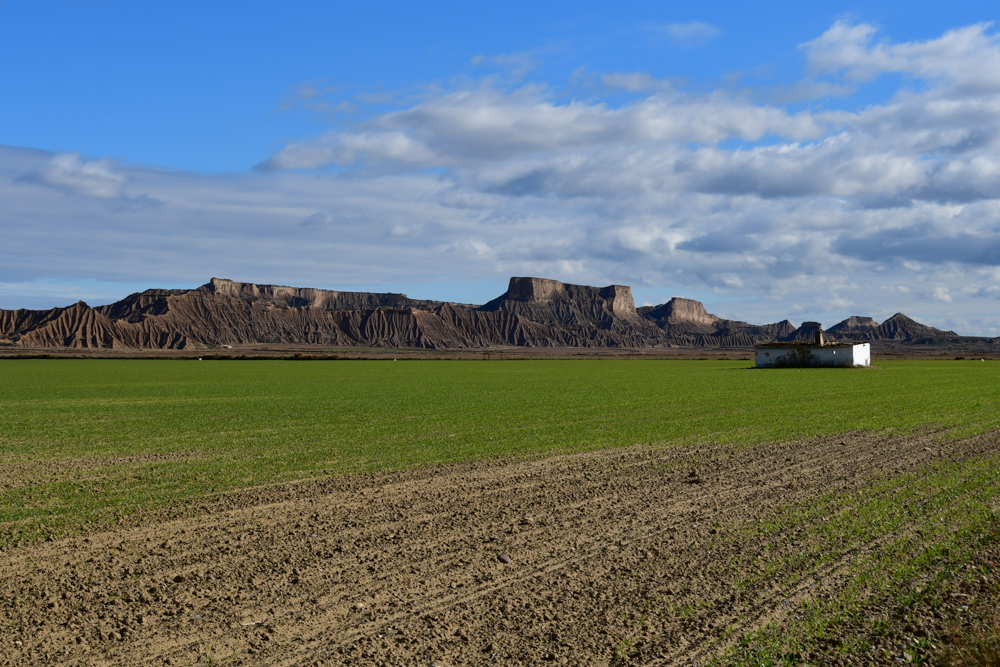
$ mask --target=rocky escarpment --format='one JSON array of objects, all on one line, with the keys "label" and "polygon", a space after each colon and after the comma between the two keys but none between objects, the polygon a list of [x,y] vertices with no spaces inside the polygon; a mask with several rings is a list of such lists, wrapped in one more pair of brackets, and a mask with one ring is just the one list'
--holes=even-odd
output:
[{"label": "rocky escarpment", "polygon": [[[819,333],[823,331],[821,323],[814,321],[805,321],[798,328],[782,337],[781,340],[792,342],[800,342],[811,343],[816,341]],[[829,335],[825,337],[831,338]]]},{"label": "rocky escarpment", "polygon": [[432,308],[445,304],[440,301],[417,300],[408,298],[405,294],[336,291],[311,288],[302,288],[237,282],[226,279],[213,278],[198,290],[214,294],[228,296],[247,302],[262,302],[291,308],[298,307],[310,307],[322,310],[359,310],[379,308]]},{"label": "rocky escarpment", "polygon": [[842,340],[869,340],[875,335],[874,330],[880,325],[877,321],[870,317],[856,316],[851,316],[828,329],[827,333],[837,339]]},{"label": "rocky escarpment", "polygon": [[[0,343],[37,348],[203,349],[252,344],[295,344],[432,349],[488,348],[501,346],[628,348],[659,346],[743,347],[775,340],[813,340],[820,324],[808,322],[797,328],[790,321],[761,325],[720,318],[707,312],[701,302],[676,297],[658,306],[636,308],[629,286],[591,287],[532,277],[513,277],[506,292],[483,306],[414,299],[395,293],[348,292],[245,283],[215,278],[195,290],[146,290],[109,305],[93,308],[84,303],[47,310],[0,310]],[[829,333],[866,339],[913,341],[956,334],[927,327],[899,314],[879,325],[869,318],[850,318],[830,329]]]},{"label": "rocky escarpment", "polygon": [[613,285],[601,288],[588,286],[568,284],[553,280],[529,277],[515,277],[510,279],[507,292],[479,308],[483,312],[510,312],[539,323],[567,325],[597,326],[603,328],[614,328],[622,322],[629,322],[635,326],[644,327],[647,323],[638,315],[629,286]]},{"label": "rocky escarpment", "polygon": [[901,313],[897,313],[874,329],[874,336],[879,340],[915,341],[945,337],[957,337],[957,333],[953,331],[945,331],[919,323]]},{"label": "rocky escarpment", "polygon": [[346,292],[254,284],[215,279],[195,290],[146,290],[109,305],[92,308],[83,303],[45,311],[0,311],[0,338],[25,347],[198,349],[249,344],[310,344],[334,346],[366,346],[429,349],[489,348],[498,346],[569,347],[638,347],[666,343],[659,329],[637,315],[628,286],[597,288],[531,278],[513,278],[507,293],[483,307],[413,299],[401,294]]},{"label": "rocky escarpment", "polygon": [[897,313],[880,324],[871,317],[852,316],[831,327],[825,332],[831,340],[848,341],[864,341],[875,340],[909,342],[934,341],[946,338],[957,338],[958,333],[942,330],[922,324],[901,313]]},{"label": "rocky escarpment", "polygon": [[745,347],[761,342],[783,339],[796,330],[795,326],[787,320],[779,323],[760,325],[754,325],[742,321],[723,319],[707,312],[703,304],[695,300],[675,297],[663,305],[639,308],[639,312],[641,316],[657,324],[676,344],[695,346]]},{"label": "rocky escarpment", "polygon": [[701,302],[689,299],[674,297],[666,303],[659,306],[645,307],[641,309],[642,316],[661,326],[669,326],[679,330],[684,329],[694,333],[710,333],[716,330],[718,324],[723,321],[716,316],[708,313]]}]

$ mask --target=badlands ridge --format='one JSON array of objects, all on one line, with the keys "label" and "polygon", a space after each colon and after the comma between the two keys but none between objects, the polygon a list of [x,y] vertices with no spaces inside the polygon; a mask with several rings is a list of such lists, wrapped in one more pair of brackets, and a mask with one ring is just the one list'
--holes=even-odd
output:
[{"label": "badlands ridge", "polygon": [[[698,301],[676,297],[661,305],[636,308],[629,286],[591,287],[532,277],[513,277],[506,292],[483,306],[413,299],[401,294],[338,291],[245,283],[216,278],[192,290],[145,290],[106,306],[92,307],[81,301],[68,307],[45,310],[0,310],[0,344],[10,347],[197,350],[257,344],[282,344],[451,350],[511,347],[643,348],[650,347],[747,347],[764,341],[812,341],[820,324],[808,321],[797,327],[789,321],[758,325],[715,317]],[[832,339],[924,343],[958,342],[965,337],[920,324],[900,313],[880,324],[868,317],[852,316],[826,331]]]}]

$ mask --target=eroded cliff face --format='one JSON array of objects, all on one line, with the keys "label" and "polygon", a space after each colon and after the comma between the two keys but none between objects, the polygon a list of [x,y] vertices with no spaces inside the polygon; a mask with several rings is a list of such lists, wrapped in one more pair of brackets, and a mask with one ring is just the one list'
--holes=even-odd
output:
[{"label": "eroded cliff face", "polygon": [[915,341],[923,339],[931,339],[945,337],[955,337],[959,335],[952,331],[946,331],[924,325],[901,313],[897,313],[874,329],[874,336],[880,340]]},{"label": "eroded cliff face", "polygon": [[645,313],[646,317],[652,320],[669,324],[690,324],[700,326],[714,326],[722,320],[716,316],[708,313],[702,303],[698,301],[679,297],[672,297],[667,303],[649,310]]},{"label": "eroded cliff face", "polygon": [[[760,326],[714,316],[699,301],[677,298],[659,306],[636,309],[629,286],[596,287],[568,284],[543,278],[514,277],[503,295],[482,306],[410,299],[404,294],[349,292],[245,283],[215,278],[194,290],[146,290],[112,304],[93,308],[82,302],[61,309],[0,311],[0,342],[26,347],[166,349],[203,349],[250,344],[309,344],[344,347],[359,346],[423,349],[489,348],[505,346],[627,348],[667,346],[743,347],[774,340],[803,340],[814,335],[811,322],[798,329],[788,321]],[[844,331],[869,331],[871,339],[913,340],[954,334],[918,324],[900,313],[874,328],[860,318],[845,319]]]},{"label": "eroded cliff face", "polygon": [[[898,313],[880,324],[871,317],[852,316],[833,326],[824,332],[826,340],[843,342],[860,341],[877,341],[882,340],[912,343],[923,341],[939,341],[943,339],[960,337],[955,332],[942,330],[922,324],[901,313]],[[815,340],[816,334],[820,329],[820,322],[803,322],[798,329],[778,339],[781,340],[805,342]]]},{"label": "eroded cliff face", "polygon": [[870,317],[858,316],[851,316],[830,328],[831,331],[839,327],[842,327],[848,329],[859,329],[874,328],[878,326],[878,322],[874,319]]},{"label": "eroded cliff face", "polygon": [[235,282],[227,279],[213,278],[198,290],[226,296],[249,302],[260,301],[278,306],[291,307],[310,307],[325,310],[351,310],[379,308],[433,307],[442,303],[409,299],[406,295],[394,293],[347,292],[308,288],[304,288]]},{"label": "eroded cliff face", "polygon": [[624,326],[629,326],[656,336],[655,327],[651,328],[637,313],[629,286],[613,285],[601,288],[563,283],[555,280],[529,277],[512,277],[506,293],[479,308],[482,312],[507,312],[519,315],[531,321],[545,324],[593,327],[603,330],[620,330]]}]

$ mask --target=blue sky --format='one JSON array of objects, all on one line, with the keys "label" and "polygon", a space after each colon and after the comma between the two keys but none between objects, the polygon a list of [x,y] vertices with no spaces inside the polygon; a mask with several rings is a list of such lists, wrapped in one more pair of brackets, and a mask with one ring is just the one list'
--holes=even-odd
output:
[{"label": "blue sky", "polygon": [[754,321],[818,319],[830,324],[853,313],[884,318],[899,310],[927,322],[969,333],[1000,336],[1000,45],[996,2],[790,3],[497,3],[57,2],[0,1],[0,307],[49,307],[83,299],[96,305],[147,287],[192,287],[214,276],[259,282],[406,292],[413,296],[484,302],[502,292],[510,275],[539,275],[585,284],[629,283],[639,303],[659,303],[675,295],[702,299],[719,315]]}]

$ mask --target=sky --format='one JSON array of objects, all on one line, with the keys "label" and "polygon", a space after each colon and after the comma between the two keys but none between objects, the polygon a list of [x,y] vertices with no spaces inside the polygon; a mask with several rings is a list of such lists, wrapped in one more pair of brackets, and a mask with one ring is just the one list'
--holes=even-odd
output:
[{"label": "sky", "polygon": [[259,283],[405,293],[411,296],[481,304],[503,293],[511,276],[538,276],[587,285],[630,284],[637,305],[662,303],[676,295],[700,300],[718,316],[753,322],[818,320],[829,326],[853,314],[885,319],[899,310],[922,322],[969,335],[1000,336],[1000,5],[994,2],[479,2],[159,2],[0,0],[0,308],[50,308],[82,300],[97,306],[147,288],[192,288],[216,277]]}]

